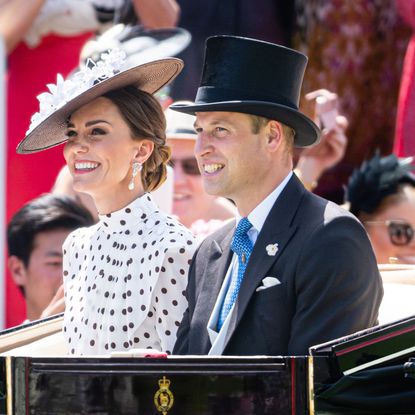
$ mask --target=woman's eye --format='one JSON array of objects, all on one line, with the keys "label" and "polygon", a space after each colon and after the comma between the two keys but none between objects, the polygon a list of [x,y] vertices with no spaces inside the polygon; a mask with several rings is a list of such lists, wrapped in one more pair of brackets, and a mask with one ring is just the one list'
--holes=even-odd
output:
[{"label": "woman's eye", "polygon": [[91,132],[91,135],[102,135],[106,134],[106,131],[100,128],[93,128]]},{"label": "woman's eye", "polygon": [[69,130],[66,132],[66,136],[69,137],[67,138],[74,137],[76,136],[76,132],[73,130]]}]

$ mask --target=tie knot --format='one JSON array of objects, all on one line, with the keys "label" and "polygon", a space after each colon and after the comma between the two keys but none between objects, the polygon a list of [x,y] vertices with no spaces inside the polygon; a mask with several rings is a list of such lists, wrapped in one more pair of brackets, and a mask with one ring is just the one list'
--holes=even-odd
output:
[{"label": "tie knot", "polygon": [[243,253],[246,258],[248,258],[252,249],[252,244],[247,234],[248,230],[253,226],[247,218],[242,218],[239,222],[236,228],[231,246],[232,250],[240,257]]},{"label": "tie knot", "polygon": [[247,234],[248,230],[252,227],[252,225],[249,220],[245,217],[243,217],[239,222],[236,228],[235,233],[235,237],[239,237],[243,235]]}]

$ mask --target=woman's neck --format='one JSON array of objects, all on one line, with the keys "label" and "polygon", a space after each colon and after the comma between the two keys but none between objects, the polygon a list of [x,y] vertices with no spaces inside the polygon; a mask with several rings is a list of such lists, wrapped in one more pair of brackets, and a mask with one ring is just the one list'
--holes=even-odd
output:
[{"label": "woman's neck", "polygon": [[111,197],[105,196],[103,197],[99,195],[91,195],[94,200],[95,204],[100,215],[108,214],[119,210],[128,205],[135,200],[140,197],[146,192],[141,188],[136,188],[134,190],[117,194],[116,193],[110,196]]}]

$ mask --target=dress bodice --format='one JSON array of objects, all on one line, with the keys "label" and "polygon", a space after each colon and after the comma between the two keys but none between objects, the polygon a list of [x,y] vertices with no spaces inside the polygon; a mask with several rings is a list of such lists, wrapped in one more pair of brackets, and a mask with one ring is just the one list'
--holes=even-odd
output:
[{"label": "dress bodice", "polygon": [[195,248],[194,236],[183,225],[159,210],[152,200],[150,194],[145,194],[121,210],[105,215],[100,215],[98,223],[92,227],[78,229],[70,234],[64,244],[64,278],[66,307],[64,329],[70,353],[86,355],[106,354],[112,351],[124,351],[134,348],[151,348],[171,352],[175,341],[176,332],[187,304],[184,293],[187,283],[188,267]]}]

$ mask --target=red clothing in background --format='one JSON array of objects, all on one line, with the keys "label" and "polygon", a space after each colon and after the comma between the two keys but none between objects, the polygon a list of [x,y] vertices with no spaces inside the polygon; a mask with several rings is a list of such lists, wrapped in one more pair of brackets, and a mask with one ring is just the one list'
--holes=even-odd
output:
[{"label": "red clothing in background", "polygon": [[[80,50],[91,34],[87,33],[71,37],[49,36],[43,38],[41,44],[33,49],[28,48],[23,42],[8,56],[7,109],[7,149],[6,216],[7,223],[13,214],[25,203],[43,193],[50,191],[59,170],[64,163],[61,146],[30,155],[16,155],[17,144],[23,139],[30,124],[30,117],[39,110],[37,95],[47,91],[46,84],[51,83],[56,83],[56,74],[61,73],[65,78],[78,64]],[[8,273],[6,283],[6,310],[5,323],[7,327],[19,324],[25,319],[25,306],[23,297]]]}]

